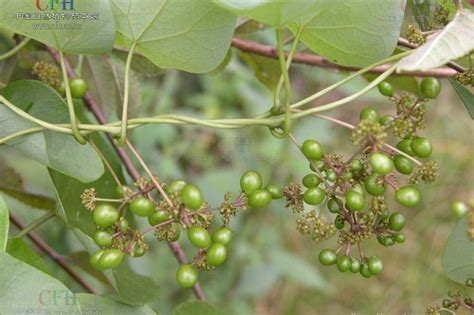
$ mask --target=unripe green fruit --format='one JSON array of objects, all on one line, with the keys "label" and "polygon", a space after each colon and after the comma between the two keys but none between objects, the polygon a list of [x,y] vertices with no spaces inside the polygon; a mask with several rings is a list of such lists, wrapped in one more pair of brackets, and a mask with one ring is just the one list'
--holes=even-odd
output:
[{"label": "unripe green fruit", "polygon": [[363,165],[361,161],[357,159],[353,159],[355,160],[352,160],[350,166],[351,164],[351,169],[356,172],[360,171],[362,169]]},{"label": "unripe green fruit", "polygon": [[190,288],[194,286],[197,282],[198,280],[199,274],[195,267],[190,264],[182,264],[178,269],[176,275],[176,279],[178,284],[183,288]]},{"label": "unripe green fruit", "polygon": [[393,238],[395,242],[400,243],[404,243],[406,239],[405,235],[403,234],[395,234]]},{"label": "unripe green fruit", "polygon": [[311,160],[320,160],[324,154],[324,151],[321,145],[317,141],[313,140],[305,140],[302,145],[302,151],[306,158],[310,159]]},{"label": "unripe green fruit", "polygon": [[390,97],[394,95],[395,91],[394,87],[388,82],[383,81],[378,85],[378,89],[379,91],[382,95]]},{"label": "unripe green fruit", "polygon": [[419,157],[422,158],[426,158],[430,156],[432,152],[432,147],[431,143],[428,139],[420,137],[417,137],[412,140],[411,144],[411,148],[414,154]]},{"label": "unripe green fruit", "polygon": [[460,219],[461,218],[469,211],[469,209],[468,207],[464,202],[458,201],[452,204],[451,208],[453,215]]},{"label": "unripe green fruit", "polygon": [[368,261],[368,268],[371,274],[376,275],[382,273],[383,269],[383,264],[382,260],[375,256],[372,256]]},{"label": "unripe green fruit", "polygon": [[212,244],[210,235],[208,231],[202,227],[196,226],[194,226],[188,229],[188,238],[192,245],[198,248],[203,248],[201,249],[207,248]]},{"label": "unripe green fruit", "polygon": [[346,207],[351,211],[359,211],[363,209],[365,205],[365,200],[363,195],[357,192],[353,191],[348,191],[345,196],[346,200]]},{"label": "unripe green fruit", "polygon": [[337,229],[343,229],[345,224],[345,222],[344,218],[340,215],[336,216],[336,217],[334,221],[334,224]]},{"label": "unripe green fruit", "polygon": [[104,251],[104,252],[101,256],[98,262],[99,264],[103,270],[108,269],[112,269],[118,267],[123,260],[124,256],[124,254],[121,250],[117,249],[108,249]]},{"label": "unripe green fruit", "polygon": [[420,203],[421,199],[421,194],[419,190],[414,186],[405,186],[401,188],[399,188],[396,192],[396,200],[401,204],[406,207],[414,207],[418,205]]},{"label": "unripe green fruit", "polygon": [[421,92],[424,97],[432,99],[436,98],[439,94],[441,90],[441,84],[436,78],[432,77],[427,77],[422,80],[420,84],[420,88]]},{"label": "unripe green fruit", "polygon": [[209,265],[216,267],[223,264],[225,261],[227,257],[227,250],[226,246],[220,243],[213,243],[208,249],[206,255],[206,261],[207,261]]},{"label": "unripe green fruit", "polygon": [[302,182],[303,185],[308,188],[315,187],[316,187],[320,184],[321,180],[316,174],[307,174],[307,175],[303,177]]},{"label": "unripe green fruit", "polygon": [[337,256],[335,252],[333,250],[329,249],[325,249],[321,251],[319,255],[319,260],[321,264],[325,266],[329,266],[335,264],[337,260]]},{"label": "unripe green fruit", "polygon": [[187,183],[183,180],[174,180],[168,184],[165,189],[168,194],[179,193],[181,193],[184,187]]},{"label": "unripe green fruit", "polygon": [[88,90],[88,86],[87,82],[84,79],[78,78],[70,81],[69,85],[70,85],[71,94],[73,98],[82,98],[84,97]]},{"label": "unripe green fruit", "polygon": [[97,205],[92,214],[93,222],[97,225],[103,228],[106,228],[112,226],[119,218],[119,214],[116,208],[109,204],[99,204],[101,205]]},{"label": "unripe green fruit", "polygon": [[376,173],[372,173],[372,174],[368,176],[364,183],[365,184],[365,188],[370,195],[375,196],[379,196],[385,193],[387,186],[383,179],[380,175]]},{"label": "unripe green fruit", "polygon": [[146,217],[150,216],[151,215],[155,212],[155,205],[152,201],[145,197],[141,196],[139,196],[130,202],[129,207],[130,211],[139,216]]},{"label": "unripe green fruit", "polygon": [[247,204],[248,202],[249,207],[254,208],[262,208],[266,206],[271,202],[272,198],[271,193],[266,190],[262,189],[258,189],[254,191],[248,196]]},{"label": "unripe green fruit", "polygon": [[351,261],[350,271],[353,273],[357,273],[359,272],[361,268],[361,264],[359,260],[355,258],[352,258]]},{"label": "unripe green fruit", "polygon": [[225,227],[221,227],[212,233],[212,242],[216,243],[220,243],[226,246],[228,246],[232,240],[233,236],[233,232],[228,228],[224,226]]},{"label": "unripe green fruit", "polygon": [[327,180],[331,182],[335,182],[337,179],[337,174],[332,170],[327,170],[326,172],[326,176]]},{"label": "unripe green fruit", "polygon": [[156,211],[148,217],[148,220],[149,224],[153,226],[164,222],[170,219],[170,216],[167,211],[163,210],[159,210],[157,211]]},{"label": "unripe green fruit", "polygon": [[351,265],[351,259],[347,256],[343,255],[345,256],[339,256],[337,259],[337,264],[336,262],[337,267],[341,272],[345,272],[350,269]]},{"label": "unripe green fruit", "polygon": [[196,210],[200,208],[203,202],[202,194],[201,193],[199,189],[195,186],[190,184],[186,184],[183,188],[181,194],[181,198],[183,202],[186,207],[187,208],[191,210]]},{"label": "unripe green fruit", "polygon": [[393,213],[389,218],[389,228],[395,231],[401,231],[405,225],[406,223],[405,217],[400,213]]},{"label": "unripe green fruit", "polygon": [[393,169],[393,162],[390,157],[383,153],[378,152],[371,155],[370,160],[370,164],[374,172],[375,172],[382,175],[388,175]]},{"label": "unripe green fruit", "polygon": [[117,197],[123,198],[124,197],[125,197],[127,191],[131,190],[130,189],[129,187],[125,185],[120,185],[122,186],[117,186],[116,189],[116,193]]},{"label": "unripe green fruit", "polygon": [[272,199],[280,199],[284,197],[283,191],[282,188],[279,187],[274,185],[269,185],[264,189],[266,190],[269,192],[270,192]]},{"label": "unripe green fruit", "polygon": [[395,119],[391,116],[387,115],[380,117],[380,124],[383,126],[387,126],[392,123],[393,123]]},{"label": "unripe green fruit", "polygon": [[103,231],[99,231],[96,231],[93,238],[95,243],[99,246],[104,247],[106,247],[112,245],[113,239],[112,241],[112,236],[110,233]]},{"label": "unripe green fruit", "polygon": [[97,270],[103,270],[101,265],[99,263],[100,257],[102,256],[105,251],[103,250],[97,250],[97,251],[93,253],[90,257],[89,262],[92,267]]},{"label": "unripe green fruit", "polygon": [[365,120],[367,120],[375,123],[379,122],[380,118],[378,111],[371,107],[365,107],[360,113],[360,121]]},{"label": "unripe green fruit", "polygon": [[411,156],[413,156],[415,155],[411,147],[412,139],[404,139],[397,144],[396,147],[403,152]]},{"label": "unripe green fruit", "polygon": [[402,174],[407,175],[411,174],[413,171],[413,162],[404,156],[400,154],[398,154],[394,156],[393,160],[396,170]]},{"label": "unripe green fruit", "polygon": [[341,200],[335,197],[332,198],[328,200],[327,206],[328,210],[332,213],[339,213],[341,210],[343,205]]},{"label": "unripe green fruit", "polygon": [[261,189],[263,184],[263,180],[259,172],[253,170],[249,170],[244,173],[241,177],[240,182],[240,186],[243,192],[247,195],[258,189]]},{"label": "unripe green fruit", "polygon": [[367,263],[363,263],[361,266],[360,271],[360,273],[363,277],[368,278],[372,277],[373,276],[369,269],[368,265]]},{"label": "unripe green fruit", "polygon": [[322,203],[326,197],[326,194],[324,190],[318,187],[311,187],[313,188],[308,188],[304,194],[304,200],[307,204],[312,205],[316,205]]}]

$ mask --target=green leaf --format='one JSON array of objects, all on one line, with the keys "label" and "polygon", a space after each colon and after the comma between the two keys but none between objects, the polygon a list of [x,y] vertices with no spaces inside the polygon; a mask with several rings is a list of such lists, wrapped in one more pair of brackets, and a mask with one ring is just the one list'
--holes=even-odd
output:
[{"label": "green leaf", "polygon": [[239,57],[246,63],[254,70],[256,78],[265,86],[271,91],[274,91],[278,83],[281,73],[281,72],[278,60],[270,58],[265,57],[251,53],[241,52]]},{"label": "green leaf", "polygon": [[0,190],[11,197],[31,207],[36,209],[49,210],[55,210],[56,206],[55,200],[45,196],[31,193],[23,191],[16,190],[5,187],[0,184]]},{"label": "green leaf", "polygon": [[[403,0],[387,0],[383,1],[377,0],[326,0],[318,2],[317,7],[310,16],[303,21],[304,29],[300,40],[311,50],[336,63],[347,66],[366,66],[391,55],[397,44],[404,15]],[[292,23],[290,29],[293,33],[297,32],[301,23]]]},{"label": "green leaf", "polygon": [[139,1],[125,0],[112,0],[112,9],[116,22],[118,35],[117,39],[120,44],[130,47],[133,43],[137,43],[136,50],[146,57],[160,68],[174,68],[195,73],[203,73],[211,70],[220,64],[224,58],[230,45],[234,30],[235,18],[224,10],[216,6],[209,0],[193,1],[171,0],[143,0]]},{"label": "green leaf", "polygon": [[474,29],[474,13],[467,10],[463,10],[457,14],[453,20],[441,31],[430,36],[426,43],[415,49],[413,53],[400,61],[397,67],[397,71],[406,71],[427,70],[441,66],[452,60],[462,57],[474,49],[474,43],[472,30]]},{"label": "green leaf", "polygon": [[[104,168],[100,158],[90,145],[80,145],[72,136],[47,130],[43,132],[31,134],[9,142],[8,144],[17,149],[28,157],[60,172],[76,178],[83,182],[90,182],[101,176],[104,172]],[[39,81],[23,80],[10,83],[2,90],[2,95],[17,107],[40,119],[53,123],[69,123],[68,112],[65,102],[55,90]],[[36,125],[22,118],[4,106],[4,104],[0,104],[0,119],[1,123],[0,138],[28,128],[36,127]]]},{"label": "green leaf", "polygon": [[205,302],[195,301],[187,302],[181,304],[177,306],[173,312],[173,315],[222,315],[226,314],[226,313]]},{"label": "green leaf", "polygon": [[315,9],[315,4],[319,1],[311,0],[295,0],[279,1],[257,0],[249,0],[245,1],[239,0],[214,0],[215,3],[238,16],[244,16],[252,19],[272,26],[279,27],[285,26],[292,22],[297,21],[303,16]]},{"label": "green leaf", "polygon": [[421,31],[428,31],[430,28],[430,23],[432,19],[432,15],[431,8],[432,1],[416,0],[408,0],[408,7],[410,11],[411,9],[411,14],[406,16],[413,16]]},{"label": "green leaf", "polygon": [[453,79],[450,78],[449,80],[452,86],[465,106],[472,120],[473,118],[474,120],[474,94],[473,94],[465,87]]},{"label": "green leaf", "polygon": [[[391,76],[383,81],[390,83],[397,91],[404,91],[412,93],[416,95],[420,95],[420,91],[418,82],[415,77],[411,76]],[[367,73],[362,75],[370,82],[377,78],[379,74]]]},{"label": "green leaf", "polygon": [[467,230],[468,231],[467,219],[465,218],[460,220],[454,229],[447,242],[442,257],[442,267],[445,273],[453,280],[462,284],[469,278],[474,278],[474,242],[468,238]]},{"label": "green leaf", "polygon": [[103,314],[126,315],[146,315],[157,314],[152,309],[147,306],[144,306],[139,308],[130,306],[113,300],[107,297],[90,294],[80,293],[76,295],[76,299],[79,304],[83,314]]},{"label": "green leaf", "polygon": [[[135,54],[132,61],[131,65],[131,69],[137,73],[143,75],[147,77],[151,77],[163,74],[167,71],[158,67],[145,57],[140,54]],[[114,50],[112,56],[120,58],[125,64],[128,53],[125,51],[118,50]]]},{"label": "green leaf", "polygon": [[[82,54],[100,54],[111,51],[115,34],[115,27],[110,7],[107,0],[89,1],[67,1],[74,4],[74,11],[56,9],[56,11],[51,10],[39,11],[35,5],[35,1],[20,1],[0,0],[0,26],[34,39],[64,52]],[[78,14],[97,13],[98,19],[78,19],[56,20],[52,19],[48,20],[44,19],[39,20],[35,19],[24,19],[25,14],[35,15],[42,14]],[[43,7],[51,1],[41,1]],[[18,19],[17,14],[24,14]],[[64,26],[62,29],[58,27],[59,25]],[[59,3],[55,2],[59,8]]]},{"label": "green leaf", "polygon": [[8,209],[6,205],[2,196],[0,194],[0,252],[4,252],[6,250],[8,238],[9,226],[9,214]]},{"label": "green leaf", "polygon": [[0,302],[2,314],[18,314],[34,310],[35,313],[42,314],[50,313],[54,311],[59,311],[64,314],[81,314],[73,292],[72,292],[63,284],[56,279],[6,253],[0,253]]},{"label": "green leaf", "polygon": [[51,274],[49,269],[46,263],[41,256],[40,256],[28,246],[26,242],[19,238],[11,238],[8,242],[6,251],[12,256],[19,260],[20,260],[44,272],[44,273]]}]

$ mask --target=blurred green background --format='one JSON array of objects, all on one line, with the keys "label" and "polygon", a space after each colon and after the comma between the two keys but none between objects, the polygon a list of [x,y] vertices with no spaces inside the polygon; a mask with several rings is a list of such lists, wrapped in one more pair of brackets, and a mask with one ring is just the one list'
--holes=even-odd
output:
[{"label": "blurred green background", "polygon": [[[434,145],[433,158],[439,163],[440,175],[437,183],[421,186],[424,204],[414,209],[399,209],[409,218],[406,230],[407,241],[403,244],[388,248],[381,247],[373,239],[365,243],[366,252],[380,256],[385,261],[385,271],[381,276],[368,279],[349,273],[342,274],[333,267],[323,267],[317,261],[317,255],[324,246],[336,247],[336,238],[316,244],[296,231],[295,215],[285,208],[283,201],[274,202],[266,209],[242,212],[229,225],[235,232],[235,240],[231,247],[229,261],[215,272],[203,272],[200,279],[210,302],[226,309],[231,314],[423,314],[426,306],[439,303],[449,290],[461,289],[460,285],[448,279],[441,270],[440,259],[444,244],[456,222],[449,210],[453,200],[468,200],[473,191],[474,177],[473,123],[461,102],[447,81],[443,81],[443,91],[438,99],[428,103],[428,127],[421,133],[430,138]],[[308,164],[290,141],[274,139],[266,128],[258,127],[227,131],[188,126],[149,125],[136,130],[132,134],[133,141],[153,171],[164,181],[181,178],[199,185],[210,205],[219,205],[225,192],[239,193],[239,177],[246,169],[257,169],[263,174],[264,180],[282,186],[291,181],[299,181],[308,171]],[[256,77],[248,63],[251,57],[239,55],[235,50],[226,68],[216,73],[197,76],[171,70],[152,75],[134,73],[133,98],[136,116],[176,113],[208,118],[233,118],[257,115],[269,108],[273,95]],[[157,243],[151,236],[149,254],[130,261],[136,271],[153,277],[161,285],[161,298],[152,306],[162,314],[170,314],[174,306],[193,297],[191,290],[181,290],[174,280],[177,263],[165,243]],[[306,118],[293,123],[293,132],[300,142],[308,138],[318,139],[327,151],[349,155],[357,149],[349,142],[350,133],[346,129],[317,118]],[[24,158],[11,149],[1,147],[0,163],[15,169],[23,178],[26,189],[31,192],[56,198],[46,169],[37,163]],[[348,74],[296,64],[292,69],[293,97],[297,100],[339,80]],[[71,261],[83,264],[86,258],[80,255],[81,246],[63,222],[53,219],[37,230],[63,256],[83,257]],[[382,113],[395,113],[394,105],[375,90],[356,101],[328,113],[333,117],[356,124],[361,108],[372,105]],[[33,60],[48,57],[31,51],[24,52],[14,61],[19,69],[11,79],[28,78]],[[312,105],[323,103],[354,93],[367,84],[365,78],[357,78]],[[6,197],[10,210],[27,222],[41,216],[43,212]],[[45,257],[55,275],[74,290],[81,290],[59,267]],[[189,257],[195,253],[183,236],[181,242]],[[101,282],[81,271],[94,285],[107,291]],[[11,65],[2,62],[2,81]],[[271,71],[261,71],[266,79],[272,80]],[[113,120],[115,115],[113,109],[105,108]],[[98,86],[93,86],[92,91],[99,94]],[[116,62],[120,62],[120,55],[115,55]]]}]

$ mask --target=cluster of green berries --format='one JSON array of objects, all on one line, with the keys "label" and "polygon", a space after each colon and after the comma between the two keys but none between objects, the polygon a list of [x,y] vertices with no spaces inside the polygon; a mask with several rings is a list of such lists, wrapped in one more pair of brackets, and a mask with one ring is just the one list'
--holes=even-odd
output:
[{"label": "cluster of green berries", "polygon": [[[441,307],[438,305],[434,306],[430,306],[426,308],[425,314],[430,315],[434,315],[445,314],[442,311],[448,310],[454,314],[462,309],[470,313],[474,312],[474,300],[470,297],[464,292],[460,291],[449,291],[446,298],[442,299]],[[466,283],[467,286],[474,287],[474,279],[471,278],[467,280],[472,282],[470,286]]]},{"label": "cluster of green berries", "polygon": [[[208,227],[213,223],[214,216],[210,207],[204,201],[202,193],[197,187],[182,180],[175,180],[167,184],[162,184],[167,197],[154,197],[152,193],[155,188],[148,180],[140,179],[134,184],[140,188],[137,192],[126,186],[118,186],[116,194],[120,199],[113,200],[121,204],[117,209],[110,203],[99,203],[105,199],[97,198],[93,188],[85,190],[81,197],[83,205],[92,212],[92,219],[97,229],[92,239],[100,248],[90,256],[90,264],[96,269],[101,271],[118,267],[126,255],[133,257],[141,257],[147,252],[148,248],[143,235],[153,230],[158,240],[173,242],[178,240],[184,228],[188,240],[198,251],[191,263],[183,264],[177,269],[176,278],[179,285],[184,288],[191,288],[197,283],[199,275],[198,269],[213,269],[221,265],[227,260],[228,252],[228,247],[233,237],[233,232],[225,225],[218,228],[211,234]],[[151,226],[144,230],[133,229],[125,218],[126,211],[130,211],[134,216],[146,218]],[[240,200],[231,203],[227,194],[228,207],[238,208],[244,206]]]},{"label": "cluster of green berries", "polygon": [[375,256],[369,257],[371,258],[358,259],[354,257],[351,257],[345,254],[339,255],[334,251],[330,249],[323,249],[319,254],[319,261],[322,265],[327,266],[336,265],[338,270],[343,273],[349,271],[353,273],[360,273],[363,277],[368,278],[381,274],[383,271],[384,267],[383,263],[381,259]]},{"label": "cluster of green berries", "polygon": [[252,170],[248,170],[241,176],[240,181],[240,186],[243,193],[247,199],[247,203],[248,207],[253,208],[262,208],[267,206],[271,203],[272,199],[280,199],[284,197],[282,188],[274,185],[268,185],[263,189],[263,180],[261,175],[258,171]]}]

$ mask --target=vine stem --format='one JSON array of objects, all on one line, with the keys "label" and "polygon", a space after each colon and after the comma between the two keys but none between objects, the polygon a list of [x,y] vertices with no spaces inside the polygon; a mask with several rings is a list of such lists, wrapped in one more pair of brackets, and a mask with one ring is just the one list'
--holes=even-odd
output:
[{"label": "vine stem", "polygon": [[104,155],[92,140],[87,141],[96,152],[99,156],[105,165],[111,175],[119,188],[122,184],[120,181],[120,180],[109,162]]},{"label": "vine stem", "polygon": [[21,238],[38,227],[45,223],[57,215],[52,211],[50,211],[45,214],[32,222],[26,226],[15,235],[12,237],[17,238]]},{"label": "vine stem", "polygon": [[[133,180],[136,180],[140,178],[140,174],[134,165],[124,148],[117,146],[114,141],[111,135],[107,135],[111,144],[116,151],[127,171]],[[107,124],[107,119],[104,113],[91,93],[89,91],[84,98],[86,104],[99,123],[103,125]],[[180,263],[187,263],[187,259],[186,255],[178,242],[171,242],[173,243],[168,243],[168,245],[173,254]],[[198,283],[193,287],[193,291],[196,297],[200,300],[206,300],[205,295],[199,283]],[[66,69],[70,77],[75,78],[76,74],[70,63],[66,59],[65,62]],[[50,54],[57,63],[60,63],[60,59],[58,53],[50,47],[46,47]],[[90,292],[97,294],[96,290]]]},{"label": "vine stem", "polygon": [[70,86],[65,64],[64,59],[64,54],[62,50],[59,50],[59,54],[64,84],[66,95],[66,99],[68,107],[71,127],[72,133],[76,140],[81,144],[86,144],[85,138],[81,135],[77,125],[79,125],[75,114],[74,105],[72,98]]},{"label": "vine stem", "polygon": [[118,143],[121,146],[125,145],[127,134],[128,113],[129,95],[129,81],[131,64],[133,57],[134,51],[136,46],[136,42],[134,42],[131,47],[128,54],[125,67],[124,89],[124,93],[122,111],[121,127],[120,136]]},{"label": "vine stem", "polygon": [[21,42],[9,51],[1,55],[0,56],[0,61],[8,58],[14,55],[15,54],[25,46],[31,39],[32,38],[24,38]]},{"label": "vine stem", "polygon": [[[35,245],[44,253],[47,255],[56,263],[62,268],[78,283],[87,291],[93,294],[99,294],[99,291],[92,286],[88,283],[82,277],[69,263],[63,256],[58,253],[52,248],[40,237],[34,231],[29,231],[26,235],[30,238]],[[27,227],[21,222],[19,218],[10,211],[10,219],[13,223],[17,227],[22,230]]]}]

